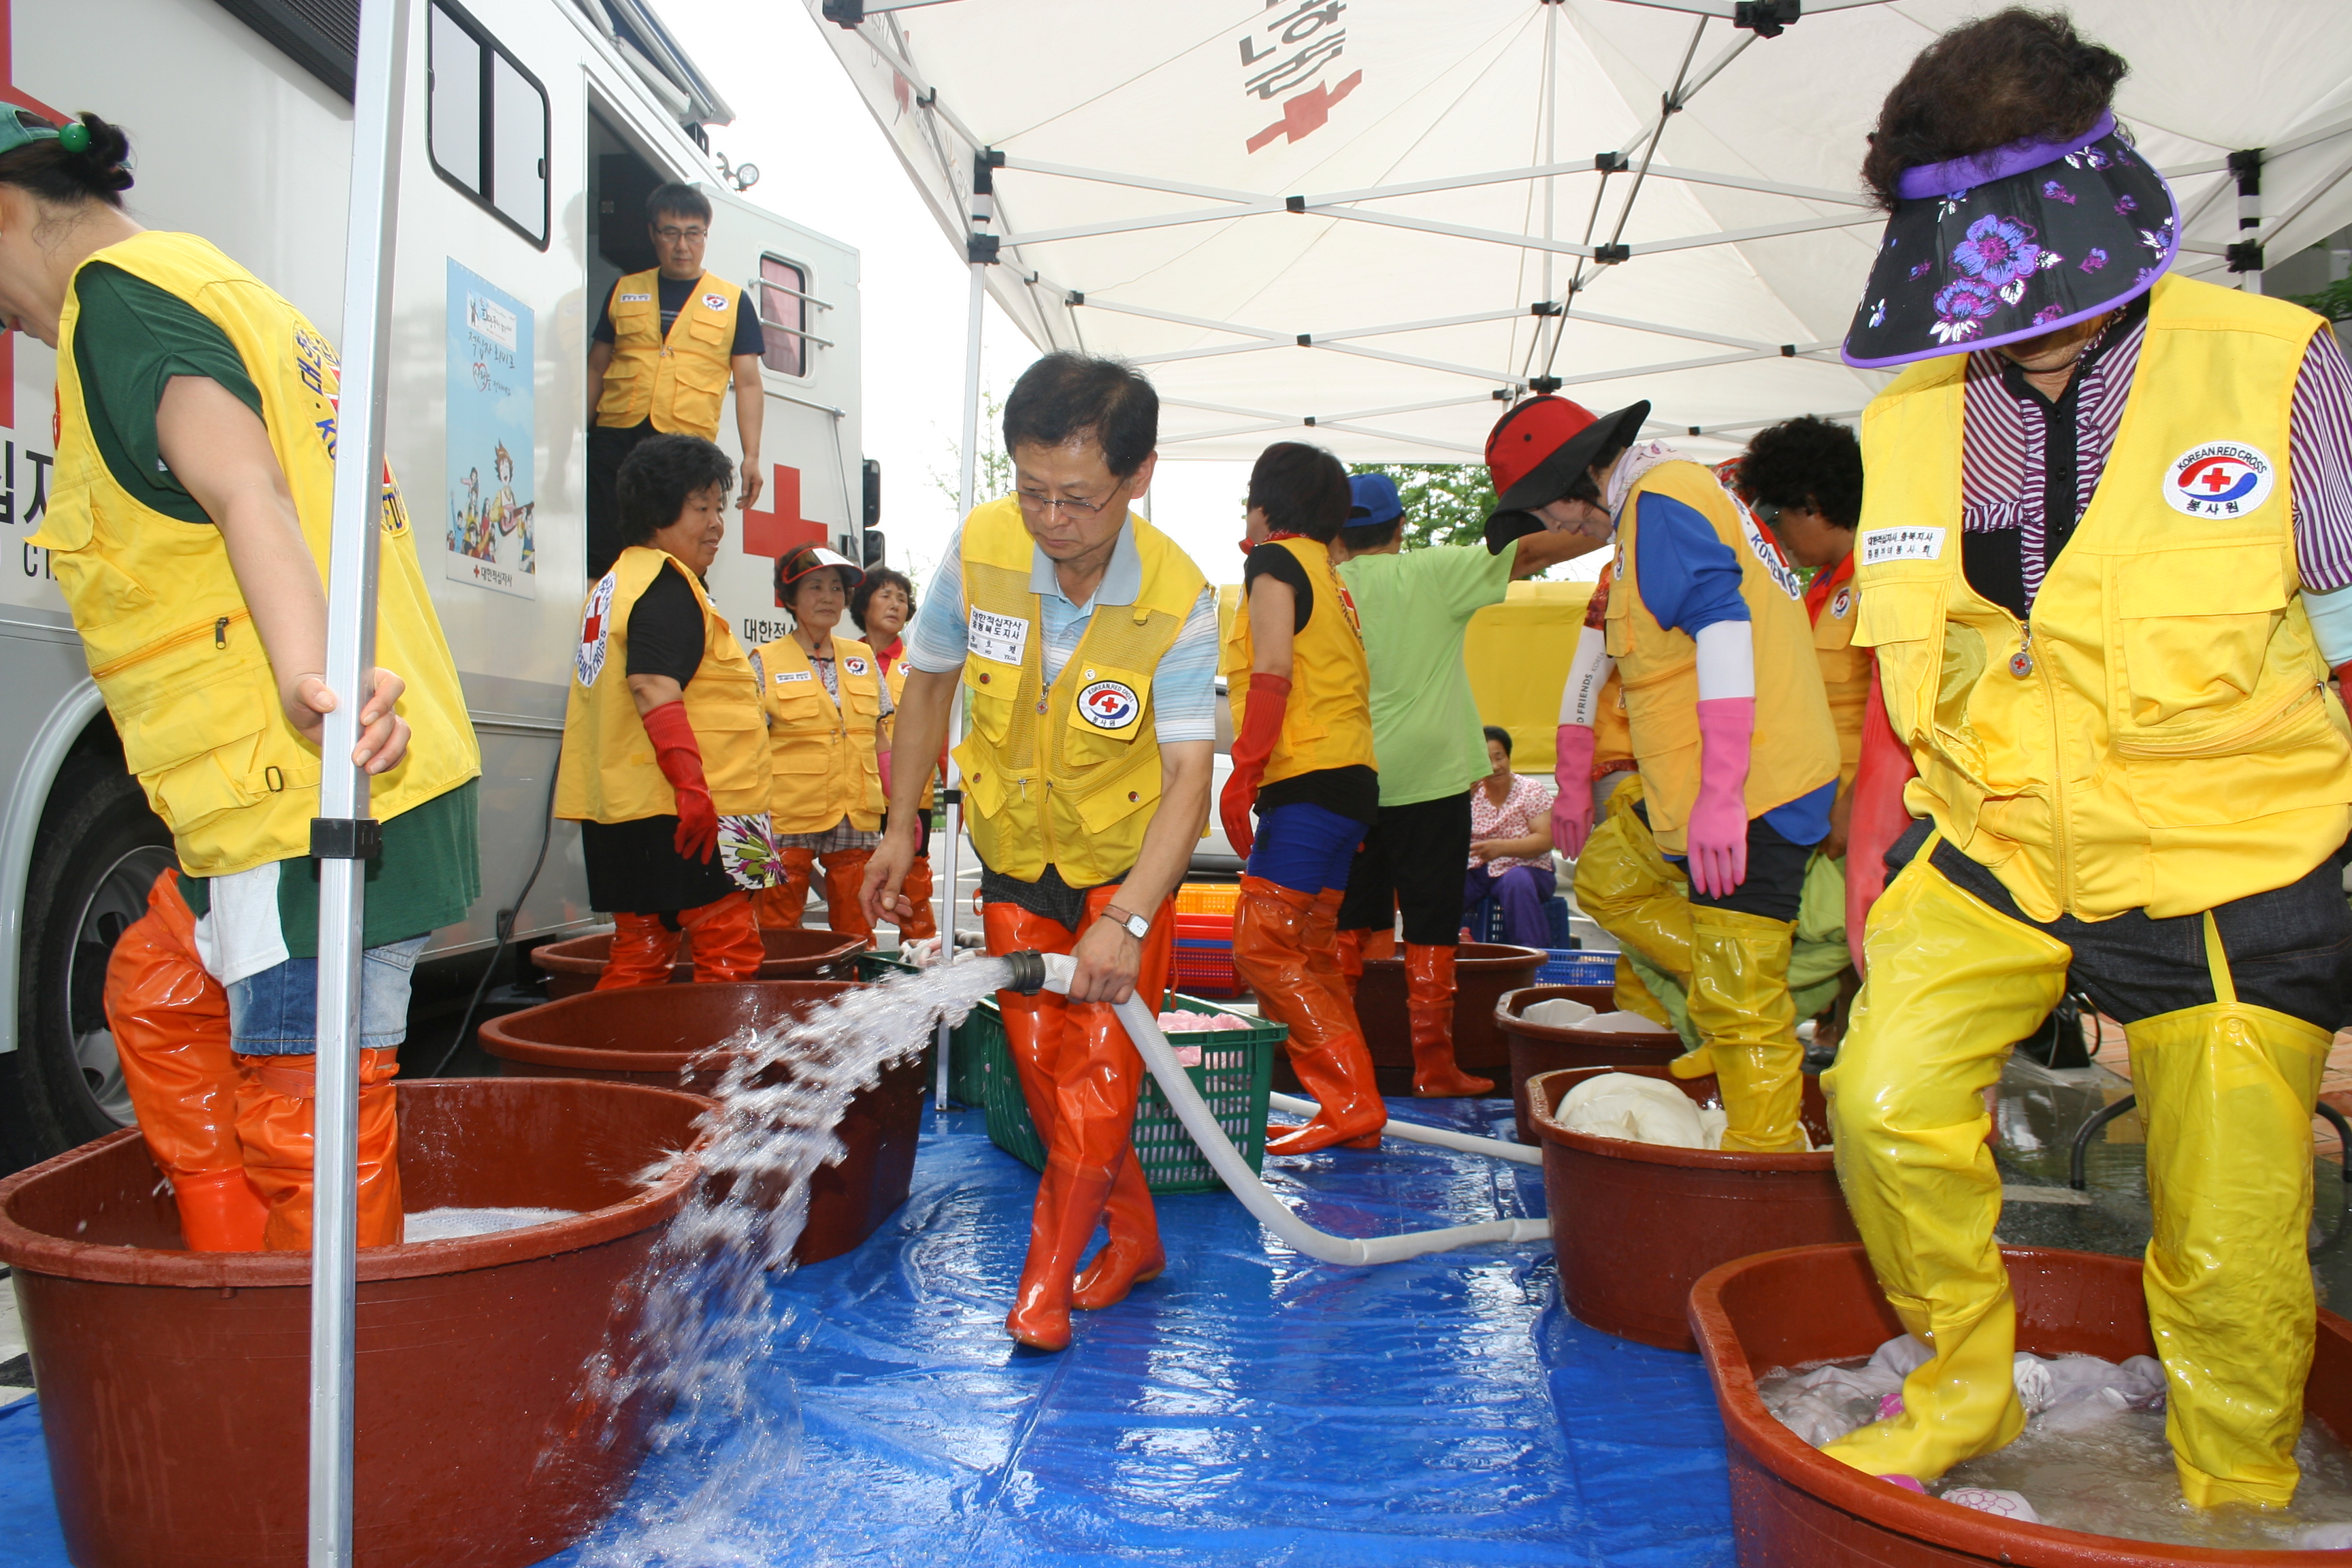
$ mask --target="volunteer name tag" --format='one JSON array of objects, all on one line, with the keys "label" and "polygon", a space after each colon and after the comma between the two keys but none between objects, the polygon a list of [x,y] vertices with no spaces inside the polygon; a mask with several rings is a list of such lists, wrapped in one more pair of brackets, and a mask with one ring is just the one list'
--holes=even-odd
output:
[{"label": "volunteer name tag", "polygon": [[814,678],[813,672],[805,669],[795,671],[778,671],[773,678],[776,684],[811,681]]},{"label": "volunteer name tag", "polygon": [[1861,535],[1862,565],[1868,566],[1906,560],[1932,561],[1940,558],[1948,530],[1940,525],[1871,530]]},{"label": "volunteer name tag", "polygon": [[1003,664],[1017,666],[1023,664],[1031,624],[1024,618],[996,614],[972,607],[968,614],[968,650],[971,656]]}]

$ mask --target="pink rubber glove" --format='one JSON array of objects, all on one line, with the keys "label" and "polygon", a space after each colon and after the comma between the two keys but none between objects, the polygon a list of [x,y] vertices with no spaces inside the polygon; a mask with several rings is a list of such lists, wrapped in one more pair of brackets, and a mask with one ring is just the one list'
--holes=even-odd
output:
[{"label": "pink rubber glove", "polygon": [[1748,820],[1744,794],[1748,771],[1756,705],[1753,697],[1702,700],[1695,707],[1703,742],[1699,787],[1686,828],[1687,866],[1693,886],[1708,897],[1726,898],[1745,880]]},{"label": "pink rubber glove", "polygon": [[1594,814],[1591,769],[1596,743],[1595,731],[1590,725],[1560,724],[1556,731],[1555,780],[1558,790],[1551,812],[1551,835],[1556,850],[1572,859],[1579,856],[1592,829]]}]

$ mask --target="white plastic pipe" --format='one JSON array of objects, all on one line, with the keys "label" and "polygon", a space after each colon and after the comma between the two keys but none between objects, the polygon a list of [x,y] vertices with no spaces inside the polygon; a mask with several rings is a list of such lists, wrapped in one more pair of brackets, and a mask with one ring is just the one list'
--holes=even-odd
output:
[{"label": "white plastic pipe", "polygon": [[[1287,1245],[1323,1262],[1356,1266],[1391,1262],[1469,1246],[1549,1240],[1551,1233],[1549,1219],[1498,1220],[1372,1238],[1337,1237],[1307,1225],[1266,1188],[1227,1137],[1178,1062],[1151,1010],[1135,996],[1114,1009],[1189,1133],[1224,1184],[1250,1214]],[[1076,965],[1067,955],[1045,955],[1046,988],[1066,994]]]},{"label": "white plastic pipe", "polygon": [[[1513,1142],[1391,1119],[1382,1129],[1382,1136],[1531,1165],[1542,1164],[1541,1150]],[[1274,1109],[1311,1118],[1319,1109],[1317,1101],[1273,1092],[1269,1097],[1269,1105]]]}]

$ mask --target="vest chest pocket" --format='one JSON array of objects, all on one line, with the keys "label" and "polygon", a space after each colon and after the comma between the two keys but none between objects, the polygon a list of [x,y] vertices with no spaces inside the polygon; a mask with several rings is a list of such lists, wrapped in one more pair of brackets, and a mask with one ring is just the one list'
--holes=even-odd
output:
[{"label": "vest chest pocket", "polygon": [[979,659],[967,659],[963,682],[969,729],[992,746],[1002,747],[1009,732],[1022,672],[1017,668]]},{"label": "vest chest pocket", "polygon": [[770,675],[766,699],[772,738],[781,741],[796,736],[829,735],[834,725],[819,699],[820,689],[813,671],[801,679],[779,683],[776,675]]},{"label": "vest chest pocket", "polygon": [[1065,673],[1064,679],[1077,679],[1064,737],[1063,753],[1071,763],[1082,765],[1104,763],[1130,754],[1147,722],[1151,683],[1150,675],[1098,664],[1080,666]]},{"label": "vest chest pocket", "polygon": [[315,787],[319,775],[317,759],[303,749],[295,762],[265,767],[260,755],[276,714],[265,683],[224,679],[195,689],[184,688],[138,711],[118,716],[128,768],[142,779],[156,814],[178,835],[223,812],[250,805],[276,789]]},{"label": "vest chest pocket", "polygon": [[2116,615],[2108,693],[2121,750],[2136,739],[2168,748],[2226,743],[2253,718],[2243,707],[2261,686],[2271,649],[2284,625],[2288,596],[2284,554],[2273,543],[2255,542],[2232,548],[2169,551],[2119,560],[2112,569],[2112,600]]}]

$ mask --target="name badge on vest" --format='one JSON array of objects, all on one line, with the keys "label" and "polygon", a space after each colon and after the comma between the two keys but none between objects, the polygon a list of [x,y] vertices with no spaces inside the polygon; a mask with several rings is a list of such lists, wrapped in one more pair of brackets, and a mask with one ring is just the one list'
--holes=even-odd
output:
[{"label": "name badge on vest", "polygon": [[1862,565],[1870,566],[1907,560],[1933,561],[1940,558],[1947,530],[1942,526],[1879,529],[1864,531],[1861,538]]},{"label": "name badge on vest", "polygon": [[814,679],[814,672],[804,669],[796,671],[779,671],[773,676],[774,682],[780,685],[797,682],[805,682]]},{"label": "name badge on vest", "polygon": [[969,653],[974,657],[1013,666],[1023,665],[1031,625],[1025,618],[995,614],[974,607],[969,611],[967,635]]},{"label": "name badge on vest", "polygon": [[651,302],[653,296],[646,293],[625,293],[618,294],[616,302],[623,304]]}]

